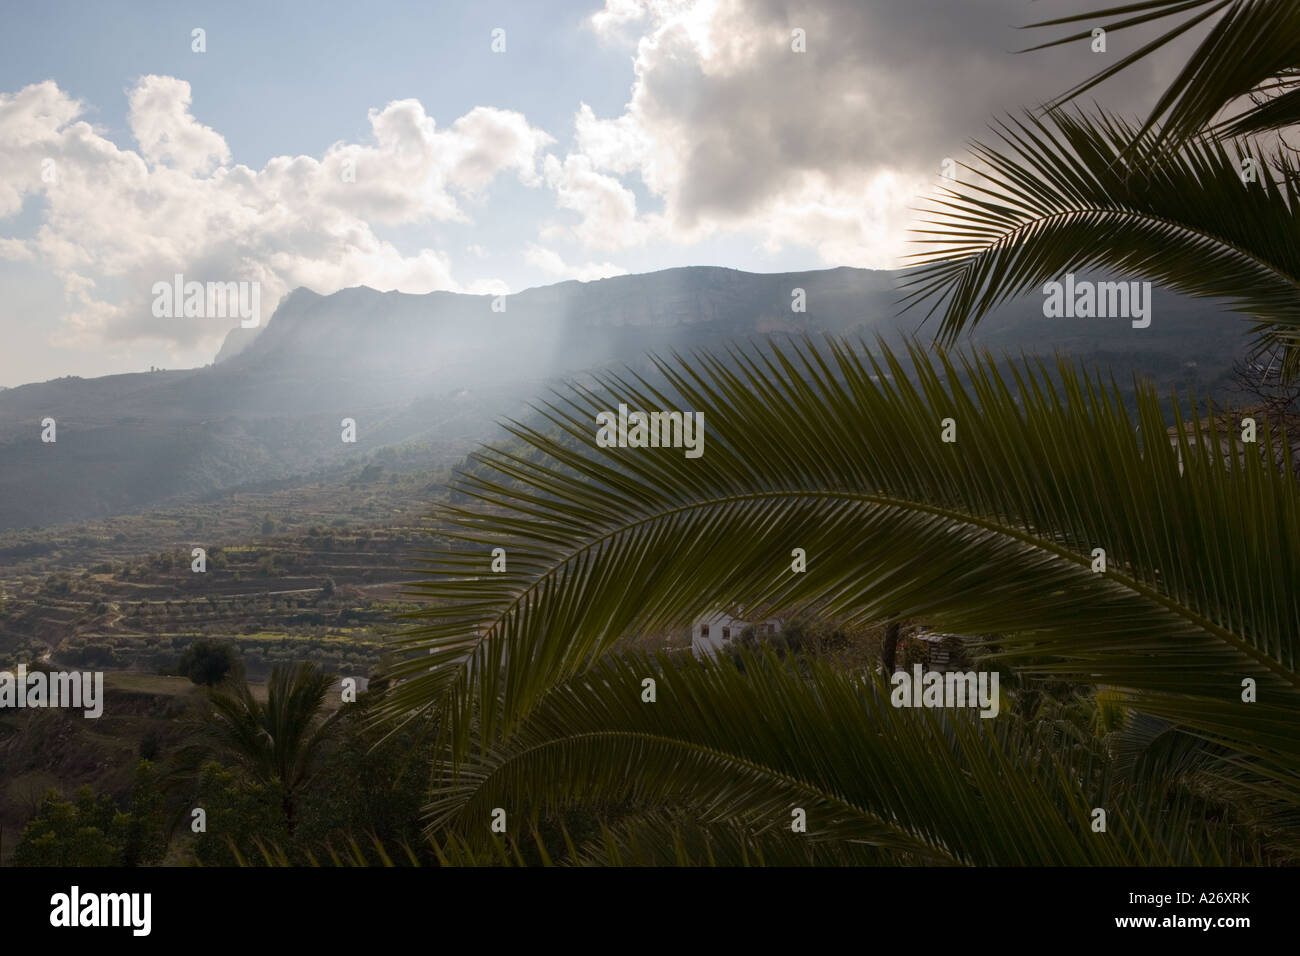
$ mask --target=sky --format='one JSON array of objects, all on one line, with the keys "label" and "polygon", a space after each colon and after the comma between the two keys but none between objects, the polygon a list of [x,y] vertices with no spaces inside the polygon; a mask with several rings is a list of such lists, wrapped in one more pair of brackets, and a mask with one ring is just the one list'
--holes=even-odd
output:
[{"label": "sky", "polygon": [[[1016,27],[1098,4],[1092,0],[470,0],[462,2],[123,2],[18,4],[4,0],[0,36],[0,385],[207,364],[238,319],[155,316],[156,282],[257,282],[263,324],[281,297],[300,285],[325,294],[354,285],[419,293],[440,290],[499,295],[570,279],[583,281],[693,264],[778,273],[847,266],[882,269],[901,267],[920,199],[937,185],[945,158],[967,159],[965,144],[996,118],[1034,107],[1139,45],[1149,34],[1111,34],[1104,55],[1083,43],[1029,54],[1015,51],[1061,34]],[[1110,109],[1138,118],[1169,78],[1185,44],[1140,64],[1092,93]]]}]

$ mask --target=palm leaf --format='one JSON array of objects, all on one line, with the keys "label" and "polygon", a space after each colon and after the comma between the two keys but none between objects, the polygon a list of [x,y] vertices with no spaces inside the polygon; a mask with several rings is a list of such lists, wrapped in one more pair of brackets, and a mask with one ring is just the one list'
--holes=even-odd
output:
[{"label": "palm leaf", "polygon": [[1070,273],[1103,267],[1125,277],[1147,279],[1187,295],[1225,300],[1232,309],[1256,317],[1259,328],[1292,344],[1300,340],[1300,191],[1292,162],[1284,156],[1275,157],[1283,173],[1278,182],[1261,168],[1256,183],[1244,183],[1240,153],[1213,139],[1201,137],[1154,161],[1123,155],[1135,131],[1127,124],[1112,117],[1057,114],[1048,119],[1028,118],[995,126],[1002,145],[975,144],[974,151],[984,167],[980,181],[942,189],[917,234],[925,248],[911,257],[916,264],[905,279],[907,309],[929,302],[927,317],[942,309],[941,340],[950,343],[999,305]]},{"label": "palm leaf", "polygon": [[1279,96],[1266,96],[1276,90],[1277,80],[1300,68],[1300,6],[1292,0],[1145,0],[1031,24],[1035,28],[1086,22],[1088,29],[1030,48],[1036,50],[1085,41],[1098,24],[1110,32],[1178,17],[1172,28],[1075,86],[1047,106],[1054,110],[1205,22],[1213,22],[1213,28],[1161,96],[1134,140],[1160,129],[1149,144],[1153,148],[1181,142],[1208,126],[1223,109],[1254,94],[1257,101],[1224,124],[1235,135],[1272,130],[1300,123],[1300,92],[1288,91]]},{"label": "palm leaf", "polygon": [[[1140,442],[1136,434],[1164,436],[1159,399],[1142,387],[1135,422],[1116,394],[1066,363],[1012,365],[1010,387],[991,356],[931,359],[912,349],[910,367],[882,345],[879,357],[834,339],[659,363],[667,385],[604,374],[597,391],[579,387],[539,407],[540,422],[508,426],[527,453],[485,449],[457,485],[474,503],[443,511],[444,527],[457,544],[431,556],[419,591],[436,600],[425,625],[403,637],[390,674],[399,681],[380,712],[401,722],[437,712],[458,756],[513,731],[554,685],[584,672],[624,635],[683,626],[703,611],[740,602],[778,614],[811,608],[853,626],[893,616],[928,621],[957,633],[1001,633],[1000,659],[1034,672],[1113,687],[1253,755],[1295,786],[1300,746],[1293,729],[1300,702],[1300,489],[1271,466],[1274,439],[1264,431],[1260,454],[1221,460],[1217,435]],[[704,456],[688,460],[679,449],[605,449],[595,445],[594,414],[618,401],[643,409],[680,407],[705,412],[708,439]],[[1258,681],[1260,704],[1241,704],[1241,680]],[[492,547],[507,549],[508,570],[489,573]],[[940,418],[957,422],[957,443],[940,442]],[[806,549],[808,572],[791,573],[792,549]],[[1107,572],[1092,573],[1092,548],[1107,552]]]},{"label": "palm leaf", "polygon": [[1123,728],[1108,737],[1107,747],[1115,756],[1114,768],[1117,784],[1140,793],[1156,795],[1178,792],[1193,794],[1205,802],[1214,816],[1220,816],[1227,808],[1268,845],[1270,857],[1279,862],[1295,863],[1300,857],[1300,804],[1266,772],[1261,773],[1258,762],[1196,735],[1167,720],[1134,710],[1128,717]]},{"label": "palm leaf", "polygon": [[195,770],[204,759],[214,756],[243,770],[252,778],[266,784],[278,784],[290,792],[296,791],[310,775],[315,757],[333,727],[338,712],[318,721],[332,678],[312,665],[274,668],[268,684],[265,704],[255,699],[246,681],[220,688],[208,698],[208,707],[195,726],[195,736],[178,757],[183,772]]},{"label": "palm leaf", "polygon": [[[492,808],[509,808],[507,815],[616,804],[637,809],[585,851],[611,862],[682,862],[706,857],[711,863],[726,862],[989,865],[1075,865],[1196,864],[1257,861],[1230,827],[1204,822],[1198,800],[1141,801],[1111,786],[1098,764],[1043,750],[1039,730],[1012,720],[983,720],[973,712],[895,708],[881,680],[844,674],[814,661],[803,674],[771,657],[744,653],[739,668],[727,659],[699,662],[687,657],[608,656],[587,673],[558,685],[509,739],[461,764],[439,790],[431,811],[431,827],[486,838]],[[641,680],[648,675],[659,681],[656,702],[641,701]],[[792,832],[794,807],[806,812],[807,833]],[[1093,808],[1106,810],[1106,832],[1092,831]],[[650,831],[666,823],[667,830],[656,839]]]}]

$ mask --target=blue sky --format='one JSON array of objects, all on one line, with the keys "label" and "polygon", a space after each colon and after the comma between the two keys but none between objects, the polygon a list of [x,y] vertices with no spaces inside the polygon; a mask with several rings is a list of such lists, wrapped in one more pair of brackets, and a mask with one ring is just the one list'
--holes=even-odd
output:
[{"label": "blue sky", "polygon": [[[114,139],[127,137],[125,97],[111,97],[135,76],[152,73],[186,78],[195,88],[195,108],[203,122],[223,132],[238,159],[255,167],[284,152],[320,153],[335,140],[367,134],[366,109],[396,99],[418,97],[432,116],[458,116],[481,102],[522,111],[548,129],[572,125],[573,104],[584,99],[602,113],[618,112],[626,101],[633,77],[628,51],[602,46],[581,24],[603,4],[587,2],[517,3],[255,3],[84,2],[47,2],[8,16],[20,27],[0,34],[0,86],[11,91],[39,79],[55,79],[69,94],[95,104],[95,115]],[[490,31],[497,26],[508,29],[507,56],[487,57]],[[205,27],[209,40],[205,56],[191,53],[190,30]]]},{"label": "blue sky", "polygon": [[[318,3],[50,2],[7,12],[0,38],[0,336],[0,386],[50,378],[203,364],[211,359],[232,321],[179,322],[150,314],[150,288],[180,272],[197,281],[260,281],[266,314],[296,284],[327,293],[349,285],[499,294],[572,278],[585,280],[683,265],[717,265],[763,272],[900,265],[916,200],[996,111],[1021,108],[1025,89],[1059,87],[1099,65],[1078,49],[1035,58],[1012,55],[1028,7],[1024,0],[987,0],[978,11],[952,1],[612,0],[597,2]],[[1145,97],[1150,80],[1136,70],[1126,95]],[[205,30],[206,51],[192,50],[193,29]],[[497,28],[505,31],[505,52],[491,49]],[[806,51],[792,49],[795,30],[804,32]]]}]

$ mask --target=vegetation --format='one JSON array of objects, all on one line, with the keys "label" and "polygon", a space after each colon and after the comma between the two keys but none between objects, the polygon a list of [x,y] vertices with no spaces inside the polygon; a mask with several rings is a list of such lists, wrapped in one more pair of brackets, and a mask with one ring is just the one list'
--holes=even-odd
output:
[{"label": "vegetation", "polygon": [[265,703],[255,698],[246,682],[219,689],[209,697],[209,706],[196,728],[198,739],[182,757],[182,762],[196,763],[189,755],[212,756],[225,765],[236,768],[252,783],[278,797],[284,830],[291,836],[294,832],[300,795],[315,773],[317,755],[332,727],[333,717],[322,716],[332,679],[310,664],[275,668],[267,685]]},{"label": "vegetation", "polygon": [[[460,485],[479,505],[447,509],[457,545],[440,552],[422,589],[440,604],[425,627],[408,637],[385,708],[395,722],[435,713],[446,725],[447,757],[433,802],[434,821],[473,842],[491,807],[515,807],[521,824],[536,812],[639,800],[647,820],[667,812],[687,843],[743,831],[745,851],[786,860],[791,807],[807,809],[810,833],[864,862],[936,860],[971,863],[1280,861],[1296,854],[1300,835],[1285,825],[1300,795],[1297,655],[1300,487],[1255,455],[1223,463],[1194,438],[1144,444],[1137,435],[1165,433],[1157,398],[1146,393],[1132,421],[1113,392],[1068,365],[1021,367],[1014,390],[995,376],[989,356],[963,360],[970,388],[957,388],[959,365],[912,351],[908,368],[900,357],[836,341],[733,354],[737,371],[708,356],[662,367],[677,392],[672,402],[627,382],[619,396],[631,406],[705,409],[711,452],[697,461],[671,453],[609,456],[586,427],[597,409],[584,390],[545,407],[553,434],[516,425],[517,438],[544,452],[534,463],[488,449]],[[1093,698],[1099,686],[1123,717],[1114,736],[1062,744],[1054,719],[968,719],[886,707],[874,676],[811,666],[808,679],[780,678],[780,667],[713,665],[607,657],[623,634],[679,626],[702,608],[741,598],[773,615],[813,609],[848,629],[898,615],[964,634],[999,633],[997,647],[981,646],[981,665],[1020,673],[1032,694],[1052,679]],[[610,838],[620,854],[646,835],[645,825],[629,823]],[[492,546],[510,542],[509,571],[483,574]],[[1089,825],[1093,808],[1108,810],[1108,837],[1099,841]],[[1156,756],[1176,739],[1187,752],[1175,766]],[[959,422],[956,445],[939,441],[941,418]],[[641,679],[659,680],[658,703],[641,702]],[[808,572],[791,572],[793,547],[806,549]],[[984,821],[962,841],[952,821]],[[1242,703],[1243,679],[1258,685],[1258,702]],[[1107,572],[1093,572],[1096,546],[1106,548]],[[1121,783],[1120,753],[1138,769]],[[1154,720],[1163,730],[1138,746]]]},{"label": "vegetation", "polygon": [[[1051,20],[1038,26],[1087,21],[1088,30],[1050,42],[1045,47],[1084,39],[1101,18],[1118,17],[1103,28],[1120,29],[1173,17],[1180,21],[1163,35],[1070,91],[1053,106],[1080,94],[1217,13],[1218,21],[1143,123],[1136,125],[1103,112],[1070,115],[1061,110],[998,125],[1000,145],[976,144],[968,181],[942,189],[922,234],[926,244],[911,279],[910,304],[944,309],[941,335],[950,342],[999,303],[1070,271],[1103,266],[1195,296],[1225,300],[1235,310],[1255,318],[1261,349],[1283,347],[1291,375],[1300,363],[1300,253],[1293,240],[1300,222],[1300,164],[1286,138],[1262,136],[1300,121],[1300,8],[1290,0],[1154,0]],[[1223,110],[1242,106],[1244,97],[1251,103],[1226,120],[1214,123]]]},{"label": "vegetation", "polygon": [[96,796],[89,787],[80,787],[74,800],[64,800],[57,790],[47,792],[36,814],[26,825],[11,862],[18,866],[131,866],[155,864],[161,860],[166,849],[165,824],[156,768],[146,759],[139,764],[127,811],[122,812],[108,795]]},{"label": "vegetation", "polygon": [[241,663],[238,652],[230,643],[206,640],[200,640],[188,645],[181,656],[177,667],[178,673],[189,678],[193,683],[211,687],[221,683],[233,674],[239,674]]},{"label": "vegetation", "polygon": [[[422,589],[439,604],[406,640],[385,712],[396,723],[438,718],[445,748],[431,806],[433,825],[468,847],[491,848],[485,824],[492,807],[513,807],[512,846],[540,814],[623,805],[624,817],[571,855],[584,862],[738,861],[1005,864],[1290,863],[1300,850],[1300,745],[1294,731],[1300,712],[1300,491],[1267,424],[1257,454],[1221,450],[1218,422],[1175,400],[1176,433],[1169,442],[1158,396],[1141,386],[1134,415],[1101,380],[1067,363],[1022,363],[1003,378],[990,355],[896,354],[880,345],[830,339],[659,363],[667,390],[638,375],[607,375],[541,406],[544,426],[511,426],[527,453],[481,452],[443,514],[455,544],[441,550]],[[1272,174],[1242,181],[1244,148],[1199,131],[1228,101],[1300,66],[1294,3],[1156,3],[1132,19],[1222,12],[1222,20],[1157,110],[1167,125],[1057,113],[1001,126],[1004,148],[976,146],[983,170],[941,195],[908,301],[945,309],[941,336],[949,341],[997,305],[1069,270],[1104,266],[1228,303],[1255,318],[1264,349],[1282,349],[1293,372],[1300,312],[1295,254],[1298,168],[1282,148],[1270,155]],[[999,719],[891,708],[879,677],[741,652],[741,664],[618,655],[624,635],[679,626],[700,610],[740,600],[768,615],[815,610],[845,628],[917,618],[956,632],[998,635],[972,648],[980,666],[1010,674],[1009,706]],[[693,462],[666,451],[617,456],[597,447],[588,426],[608,393],[638,409],[702,409],[709,423],[710,453]],[[1244,133],[1295,120],[1293,91],[1232,127]],[[491,548],[508,546],[509,571],[484,574]],[[793,547],[809,555],[806,574],[791,570]],[[640,695],[647,677],[660,687],[654,704]],[[956,442],[939,440],[943,420],[956,424]],[[790,823],[806,813],[806,840]]]}]

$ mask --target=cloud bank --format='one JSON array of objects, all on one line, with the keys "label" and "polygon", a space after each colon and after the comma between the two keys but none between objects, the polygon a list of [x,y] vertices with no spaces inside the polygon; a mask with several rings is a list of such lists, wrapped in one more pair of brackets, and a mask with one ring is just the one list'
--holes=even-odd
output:
[{"label": "cloud bank", "polygon": [[[61,283],[68,302],[52,340],[76,349],[148,341],[187,349],[225,333],[211,323],[154,318],[149,307],[151,286],[180,272],[193,281],[260,281],[266,314],[287,290],[302,284],[323,292],[357,284],[416,293],[436,290],[509,292],[504,281],[459,282],[446,253],[434,248],[402,249],[376,232],[385,228],[493,221],[518,230],[518,244],[507,252],[547,277],[589,279],[625,273],[617,259],[657,248],[683,250],[714,237],[738,237],[770,255],[789,249],[812,250],[826,266],[899,267],[918,198],[931,190],[942,164],[1000,113],[1029,106],[1099,67],[1086,45],[1017,57],[1010,50],[1033,41],[1010,27],[1053,12],[1052,0],[1032,9],[1022,0],[955,4],[948,0],[816,0],[610,0],[586,22],[596,41],[627,49],[634,81],[622,111],[601,117],[585,102],[574,103],[572,132],[542,130],[518,112],[481,104],[441,127],[417,99],[401,99],[369,110],[369,143],[336,142],[322,156],[277,156],[258,171],[238,163],[222,134],[194,117],[190,83],[170,76],[142,76],[126,91],[132,148],[121,148],[83,118],[88,109],[49,80],[0,96],[0,221],[39,202],[40,225],[30,238],[0,235],[0,257],[48,269]],[[500,177],[552,195],[554,212],[529,219],[493,206],[489,190]],[[1156,83],[1139,69],[1121,76],[1131,112],[1142,112]],[[485,250],[474,242],[467,250],[481,260]]]}]

